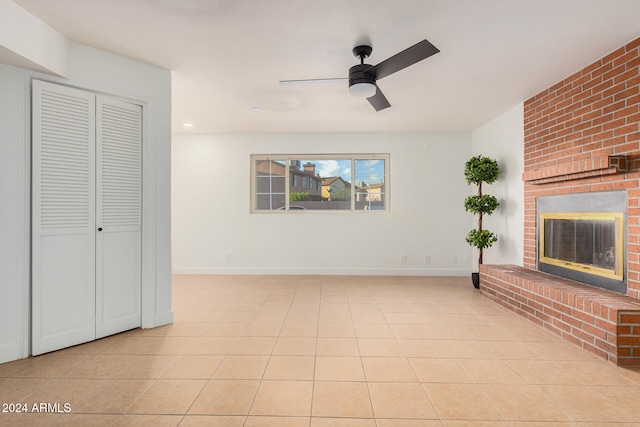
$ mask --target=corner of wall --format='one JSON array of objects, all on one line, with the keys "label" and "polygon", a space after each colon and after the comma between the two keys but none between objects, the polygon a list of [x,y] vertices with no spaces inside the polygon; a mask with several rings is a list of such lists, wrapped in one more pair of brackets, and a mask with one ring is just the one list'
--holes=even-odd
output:
[{"label": "corner of wall", "polygon": [[523,260],[524,210],[524,186],[522,180],[522,173],[524,169],[524,104],[520,103],[472,132],[472,151],[474,155],[482,154],[496,159],[501,169],[501,178],[486,190],[500,199],[501,207],[485,220],[487,227],[496,233],[499,239],[498,244],[484,252],[484,262],[491,264],[509,264],[522,265]]},{"label": "corner of wall", "polygon": [[7,64],[62,77],[69,77],[70,45],[69,40],[42,21],[11,1],[0,1],[0,14],[3,18],[3,24],[0,28],[0,60]]},{"label": "corner of wall", "polygon": [[3,204],[0,226],[0,295],[0,363],[21,358],[27,357],[29,352],[29,241],[30,190],[29,171],[30,154],[28,110],[28,79],[24,70],[0,64],[0,134],[2,141],[0,145],[0,198]]}]

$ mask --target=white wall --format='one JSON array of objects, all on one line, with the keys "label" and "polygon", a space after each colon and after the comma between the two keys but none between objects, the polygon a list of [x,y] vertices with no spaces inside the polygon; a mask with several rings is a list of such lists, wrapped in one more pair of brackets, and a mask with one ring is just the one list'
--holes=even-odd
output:
[{"label": "white wall", "polygon": [[30,144],[30,82],[33,77],[125,98],[143,104],[143,192],[143,308],[143,327],[151,327],[172,322],[171,295],[170,211],[171,113],[171,76],[169,71],[74,43],[71,47],[69,80],[37,73],[33,71],[0,64],[0,290],[0,363],[29,355],[29,252],[30,172],[29,168]]},{"label": "white wall", "polygon": [[28,172],[29,152],[25,142],[28,126],[26,105],[24,99],[27,95],[26,81],[21,70],[17,68],[0,65],[0,293],[0,362],[11,360],[26,356],[25,347],[28,342],[28,326],[23,311],[28,302],[29,280],[29,242],[27,237],[29,232],[29,185],[23,176]]},{"label": "white wall", "polygon": [[[484,251],[483,260],[484,264],[511,264],[522,265],[523,259],[524,219],[524,187],[522,179],[522,174],[524,170],[524,120],[523,103],[515,107],[475,130],[472,134],[472,147],[473,155],[483,155],[496,159],[501,169],[500,179],[491,185],[483,186],[483,193],[495,195],[502,205],[491,216],[483,218],[483,226],[497,234],[499,239],[494,246]],[[472,228],[476,225],[475,217],[472,221]],[[478,257],[474,253],[474,260]]]},{"label": "white wall", "polygon": [[[471,134],[467,132],[438,133],[202,135],[174,135],[172,146],[172,200],[173,264],[175,273],[214,273],[335,274],[464,275],[470,272],[470,248],[464,241],[469,220],[462,203],[468,191],[463,174],[464,162],[471,156]],[[250,214],[250,153],[282,154],[367,153],[390,153],[391,212],[333,212],[271,215]],[[407,263],[401,263],[401,254],[407,254]],[[424,263],[425,255],[430,255],[431,263]]]}]

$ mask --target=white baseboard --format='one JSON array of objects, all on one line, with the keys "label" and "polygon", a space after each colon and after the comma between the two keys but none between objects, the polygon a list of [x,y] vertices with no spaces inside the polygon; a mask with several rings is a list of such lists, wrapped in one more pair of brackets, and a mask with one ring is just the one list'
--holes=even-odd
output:
[{"label": "white baseboard", "polygon": [[204,275],[347,275],[370,276],[467,276],[471,274],[471,269],[437,269],[415,268],[382,268],[378,269],[360,268],[249,268],[213,268],[173,267],[172,274],[195,275],[201,274]]},{"label": "white baseboard", "polygon": [[8,343],[0,346],[0,363],[3,363],[20,359],[20,352],[18,348],[18,343]]},{"label": "white baseboard", "polygon": [[165,312],[157,313],[155,317],[155,327],[161,326],[173,323],[174,321],[174,312],[172,311],[167,311],[169,312]]}]

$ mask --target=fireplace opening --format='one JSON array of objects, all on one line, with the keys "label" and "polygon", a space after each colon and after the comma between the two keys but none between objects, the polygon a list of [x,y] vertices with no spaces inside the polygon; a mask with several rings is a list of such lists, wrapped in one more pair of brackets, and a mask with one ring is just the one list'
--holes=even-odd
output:
[{"label": "fireplace opening", "polygon": [[540,213],[540,236],[541,244],[540,261],[549,264],[613,279],[623,280],[623,213]]},{"label": "fireplace opening", "polygon": [[625,262],[625,226],[626,194],[619,192],[607,192],[542,197],[538,199],[537,239],[538,243],[538,266],[539,270],[617,292],[626,293]]}]

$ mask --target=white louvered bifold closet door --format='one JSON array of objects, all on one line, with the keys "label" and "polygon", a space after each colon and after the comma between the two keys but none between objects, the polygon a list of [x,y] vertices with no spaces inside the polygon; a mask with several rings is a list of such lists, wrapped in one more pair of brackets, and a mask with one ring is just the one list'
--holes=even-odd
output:
[{"label": "white louvered bifold closet door", "polygon": [[105,97],[97,96],[97,225],[99,231],[96,237],[97,258],[96,269],[96,334],[98,338],[141,326],[141,170],[142,110],[140,106]]},{"label": "white louvered bifold closet door", "polygon": [[88,92],[45,82],[33,80],[32,155],[32,354],[36,355],[85,342],[141,326],[141,171],[142,107]]},{"label": "white louvered bifold closet door", "polygon": [[32,354],[36,355],[95,339],[95,98],[93,94],[65,87],[33,81],[32,170]]}]

